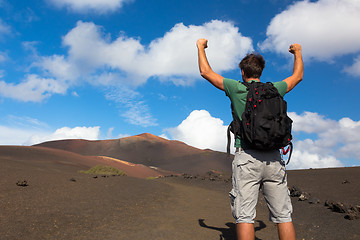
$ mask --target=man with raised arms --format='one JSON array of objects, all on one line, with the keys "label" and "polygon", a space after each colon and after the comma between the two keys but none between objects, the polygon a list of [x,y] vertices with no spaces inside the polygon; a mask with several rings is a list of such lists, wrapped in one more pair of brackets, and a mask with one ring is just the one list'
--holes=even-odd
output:
[{"label": "man with raised arms", "polygon": [[[232,189],[230,193],[232,212],[236,222],[237,235],[238,240],[255,239],[254,222],[259,189],[261,187],[269,209],[270,215],[270,220],[277,224],[278,229],[279,240],[295,240],[295,232],[291,217],[292,211],[292,206],[290,197],[288,192],[285,165],[278,150],[262,151],[249,148],[243,144],[240,136],[235,136],[235,156],[232,165]],[[197,40],[198,56],[198,63],[201,76],[207,80],[217,88],[225,92],[230,99],[236,113],[240,120],[245,107],[247,92],[246,86],[239,81],[226,78],[213,71],[208,62],[205,51],[208,42],[205,38]],[[293,74],[282,81],[272,82],[282,97],[294,88],[303,79],[303,64],[301,52],[301,46],[298,44],[292,44],[289,48],[289,52],[293,54],[294,58]],[[239,64],[244,82],[260,81],[260,77],[265,66],[265,62],[262,56],[258,54],[253,53],[245,56]]]}]

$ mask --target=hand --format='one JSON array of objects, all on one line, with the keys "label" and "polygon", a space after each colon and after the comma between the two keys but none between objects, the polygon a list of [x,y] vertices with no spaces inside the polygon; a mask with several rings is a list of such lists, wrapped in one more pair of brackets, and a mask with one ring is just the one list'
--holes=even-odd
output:
[{"label": "hand", "polygon": [[290,45],[289,50],[290,53],[295,54],[295,52],[301,52],[301,45],[299,44],[295,44],[297,43]]},{"label": "hand", "polygon": [[207,44],[208,40],[203,38],[202,39],[198,39],[197,42],[197,47],[200,48],[205,48],[203,49],[207,48]]}]

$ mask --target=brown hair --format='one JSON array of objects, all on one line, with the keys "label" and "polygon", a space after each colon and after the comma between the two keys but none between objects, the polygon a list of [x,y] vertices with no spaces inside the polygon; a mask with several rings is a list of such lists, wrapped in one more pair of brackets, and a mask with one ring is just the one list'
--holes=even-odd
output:
[{"label": "brown hair", "polygon": [[265,67],[265,61],[263,57],[260,54],[256,53],[250,53],[252,54],[247,54],[241,61],[239,64],[240,69],[244,71],[244,74],[246,78],[260,78],[261,75],[263,70]]}]

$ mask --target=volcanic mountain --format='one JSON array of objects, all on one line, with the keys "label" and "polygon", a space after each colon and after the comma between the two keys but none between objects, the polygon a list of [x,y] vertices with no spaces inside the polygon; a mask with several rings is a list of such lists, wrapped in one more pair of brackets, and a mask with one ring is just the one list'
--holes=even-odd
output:
[{"label": "volcanic mountain", "polygon": [[232,158],[225,153],[218,152],[206,149],[206,150],[197,149],[179,141],[165,139],[148,133],[144,133],[139,135],[111,140],[101,140],[93,141],[76,139],[74,140],[62,140],[45,142],[34,146],[59,149],[72,152],[86,156],[105,156],[129,162],[136,164],[140,164],[180,173],[199,174],[203,174],[211,170],[226,172],[231,172],[231,162]]},{"label": "volcanic mountain", "polygon": [[104,156],[86,156],[71,152],[53,148],[48,148],[32,146],[0,146],[0,161],[7,161],[10,163],[20,165],[24,168],[49,169],[57,171],[67,171],[76,169],[79,170],[86,170],[97,165],[111,166],[120,169],[125,172],[127,176],[142,178],[164,176],[176,173],[156,168],[152,168],[139,164],[135,164]]}]

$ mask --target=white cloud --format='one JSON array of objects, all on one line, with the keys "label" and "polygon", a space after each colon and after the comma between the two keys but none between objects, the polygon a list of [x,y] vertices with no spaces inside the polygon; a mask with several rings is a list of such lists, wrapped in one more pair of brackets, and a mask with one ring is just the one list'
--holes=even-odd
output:
[{"label": "white cloud", "polygon": [[297,150],[295,149],[293,153],[289,164],[287,167],[289,169],[298,169],[319,168],[339,167],[343,167],[344,165],[338,160],[333,156],[330,155],[324,156],[304,150]]},{"label": "white cloud", "polygon": [[202,149],[209,149],[226,152],[227,136],[227,126],[224,126],[222,119],[212,117],[208,111],[204,110],[193,110],[190,114],[179,126],[166,130],[173,140],[174,139],[185,142],[186,144]]},{"label": "white cloud", "polygon": [[344,71],[349,74],[355,76],[360,76],[360,55],[358,56],[354,59],[354,61],[353,65],[349,66],[344,68]]},{"label": "white cloud", "polygon": [[360,51],[360,14],[360,1],[350,0],[320,0],[315,2],[306,0],[307,1],[298,1],[291,5],[284,11],[274,17],[271,21],[267,29],[267,39],[259,45],[263,50],[268,50],[280,53],[287,54],[288,46],[293,43],[300,43],[303,47],[303,54],[304,58],[313,58],[318,60],[327,61],[331,60],[335,57],[347,54],[352,54]]},{"label": "white cloud", "polygon": [[134,125],[137,125],[145,127],[153,126],[157,126],[157,119],[156,119],[152,116],[150,112],[150,108],[142,101],[137,101],[139,102],[134,102],[128,105],[129,109],[124,113],[122,115],[126,120],[128,122]]},{"label": "white cloud", "polygon": [[112,127],[108,129],[106,137],[108,139],[112,139],[112,133],[114,129],[114,127]]},{"label": "white cloud", "polygon": [[[0,95],[22,101],[29,101],[40,102],[54,94],[65,94],[70,87],[80,84],[87,83],[92,85],[120,89],[134,89],[154,77],[164,81],[170,81],[177,85],[188,85],[200,79],[197,64],[197,58],[196,39],[204,37],[209,40],[208,57],[217,72],[226,71],[237,67],[237,61],[248,52],[253,50],[252,42],[250,38],[242,36],[238,29],[233,23],[214,20],[199,26],[192,25],[186,26],[181,23],[177,24],[162,37],[154,40],[148,46],[141,44],[141,39],[128,37],[123,33],[113,41],[110,35],[103,33],[103,28],[92,23],[79,21],[76,26],[63,37],[63,45],[69,49],[67,55],[38,56],[35,49],[34,54],[37,60],[30,66],[38,68],[43,72],[44,78],[34,74],[28,75],[26,79],[17,84],[0,81]],[[128,108],[125,113],[121,114],[129,123],[145,126],[152,126],[157,125],[156,120],[152,115],[147,104],[135,90],[122,90],[115,93],[111,92],[106,94],[106,98],[119,103]],[[28,47],[33,47],[33,43],[27,43]],[[27,94],[20,95],[16,93],[20,91]]]},{"label": "white cloud", "polygon": [[0,145],[31,145],[47,141],[65,139],[78,139],[97,140],[99,136],[100,132],[100,127],[77,127],[71,128],[67,127],[59,128],[53,132],[49,131],[48,125],[38,120],[30,117],[22,116],[21,117],[17,116],[10,115],[1,119],[9,124],[4,125],[0,125]]},{"label": "white cloud", "polygon": [[126,134],[120,134],[116,137],[119,138],[124,138],[129,137],[132,135]]},{"label": "white cloud", "polygon": [[130,2],[129,0],[46,0],[50,3],[51,3],[60,8],[65,7],[75,12],[83,13],[92,12],[102,14],[115,11],[122,7],[123,3]]},{"label": "white cloud", "polygon": [[[177,24],[161,38],[153,40],[148,46],[142,45],[139,38],[126,37],[124,32],[113,41],[110,35],[103,33],[102,27],[90,22],[79,21],[76,26],[63,37],[63,45],[68,48],[68,55],[37,56],[36,49],[34,53],[37,60],[30,66],[40,68],[48,79],[55,79],[66,89],[82,80],[94,85],[116,86],[124,84],[136,87],[144,83],[151,77],[157,77],[163,81],[172,81],[178,85],[188,85],[199,78],[197,62],[196,40],[201,37],[209,38],[208,58],[214,66],[214,70],[218,72],[226,71],[237,67],[237,61],[248,52],[253,50],[252,42],[250,38],[242,36],[238,29],[230,22],[214,20],[199,26],[192,25],[186,26],[181,23]],[[38,97],[35,101],[42,100]]]},{"label": "white cloud", "polygon": [[[140,39],[136,38],[126,37],[124,33],[112,42],[110,35],[105,35],[102,28],[90,22],[79,21],[76,26],[63,38],[63,44],[69,48],[68,56],[54,56],[44,58],[36,64],[55,77],[75,76],[92,74],[98,71],[103,71],[108,77],[111,72],[117,73],[111,81],[102,81],[103,84],[124,84],[136,86],[143,84],[149,78],[155,76],[163,80],[172,81],[178,84],[187,85],[199,78],[197,62],[196,40],[201,37],[205,37],[209,39],[208,57],[214,66],[214,70],[220,72],[236,68],[238,60],[248,52],[253,50],[251,39],[241,35],[238,28],[231,23],[214,20],[201,26],[186,26],[181,23],[177,24],[161,38],[155,39],[147,46],[141,44]],[[54,66],[61,66],[61,71]]]},{"label": "white cloud", "polygon": [[34,62],[32,66],[36,66],[40,67],[45,71],[45,75],[48,75],[53,77],[64,82],[72,82],[79,78],[81,75],[78,68],[70,61],[66,60],[64,56],[58,55],[52,55],[54,56],[46,57],[40,57],[38,62]]},{"label": "white cloud", "polygon": [[73,128],[65,127],[58,129],[53,133],[49,134],[43,134],[45,133],[32,135],[25,143],[25,145],[32,145],[48,141],[67,139],[79,139],[94,140],[98,140],[98,139],[100,132],[100,127],[96,126],[97,127],[75,127]]},{"label": "white cloud", "polygon": [[317,133],[326,131],[326,130],[334,128],[336,125],[336,121],[328,119],[325,119],[325,117],[317,113],[309,112],[304,112],[303,114],[299,115],[293,112],[288,113],[289,117],[294,121],[292,130],[296,132],[302,131],[308,133],[312,133],[316,132]]},{"label": "white cloud", "polygon": [[[55,79],[45,88],[24,89],[31,92],[26,98],[12,94],[10,95],[0,90],[0,94],[6,97],[16,98],[23,101],[39,101],[56,93],[65,93],[69,87],[85,82],[92,85],[119,89],[123,90],[107,93],[106,98],[125,105],[128,109],[122,116],[129,122],[136,125],[149,126],[157,125],[156,120],[152,116],[149,108],[136,91],[123,89],[133,89],[144,83],[151,77],[156,77],[162,81],[170,81],[177,85],[188,85],[201,78],[198,74],[196,40],[202,37],[209,39],[208,57],[214,66],[214,70],[220,72],[229,70],[237,67],[237,61],[248,52],[253,50],[252,42],[250,38],[242,36],[238,29],[230,22],[214,20],[200,26],[177,24],[161,38],[153,40],[148,46],[142,45],[140,39],[128,37],[123,33],[113,41],[110,35],[103,33],[103,28],[92,23],[79,21],[76,26],[63,37],[63,45],[68,48],[68,54],[38,57],[37,61],[31,66],[40,68],[47,78]],[[28,81],[17,85],[2,83],[4,88],[18,88],[27,86]],[[58,82],[58,88],[51,87]],[[133,96],[129,97],[129,91]]]},{"label": "white cloud", "polygon": [[3,126],[0,125],[0,145],[23,145],[28,141],[30,137],[36,134],[41,134],[43,133],[38,130],[31,129],[25,128],[27,129],[19,128],[15,127]]},{"label": "white cloud", "polygon": [[[323,168],[345,166],[344,159],[360,160],[360,154],[357,150],[360,145],[360,121],[354,121],[348,118],[343,118],[338,121],[328,119],[323,116],[316,113],[306,112],[300,115],[293,113],[288,114],[293,119],[294,151],[288,167],[290,169]],[[227,127],[222,120],[211,116],[206,110],[194,110],[181,124],[176,127],[165,130],[171,138],[182,141],[192,146],[202,149],[208,148],[218,151],[226,152],[227,136],[226,137]],[[302,140],[296,138],[301,135],[301,132],[312,135],[311,138],[307,138]],[[232,152],[235,150],[232,146]]]},{"label": "white cloud", "polygon": [[167,140],[171,140],[170,139],[165,133],[160,135],[158,136]]},{"label": "white cloud", "polygon": [[[294,120],[293,127],[293,136],[301,135],[301,132],[315,135],[315,138],[307,138],[303,140],[298,140],[294,142],[295,150],[299,150],[299,157],[303,154],[315,155],[311,158],[315,166],[316,162],[324,164],[326,167],[335,166],[334,164],[340,164],[339,159],[349,159],[360,160],[360,153],[353,149],[357,149],[360,145],[360,121],[354,121],[349,118],[343,118],[338,121],[326,118],[316,113],[306,112],[298,116],[296,113],[289,113],[290,118]],[[294,156],[295,162],[304,160],[304,158],[298,160]],[[328,164],[324,163],[328,160]]]},{"label": "white cloud", "polygon": [[126,121],[132,124],[142,126],[142,127],[157,126],[157,120],[152,115],[149,106],[144,102],[146,101],[141,100],[142,96],[137,92],[125,86],[117,86],[119,87],[114,87],[108,91],[106,95],[105,94],[106,99],[113,101],[121,108],[127,108],[127,110],[123,113],[121,115]]},{"label": "white cloud", "polygon": [[54,79],[50,78],[42,78],[34,74],[26,75],[26,79],[21,82],[17,84],[9,83],[4,82],[6,81],[0,81],[0,95],[4,96],[4,97],[16,99],[22,101],[29,102],[27,101],[40,102],[49,97],[53,94],[66,94],[67,87],[62,85],[62,84]]},{"label": "white cloud", "polygon": [[238,28],[229,22],[214,20],[201,26],[197,26],[193,25],[187,26],[181,23],[177,24],[162,38],[157,39],[151,42],[148,53],[144,56],[143,67],[147,74],[153,76],[198,76],[196,40],[201,37],[209,39],[209,47],[207,50],[207,55],[215,71],[220,72],[236,68],[238,62],[242,56],[253,50],[252,42],[250,38],[242,36]]}]

